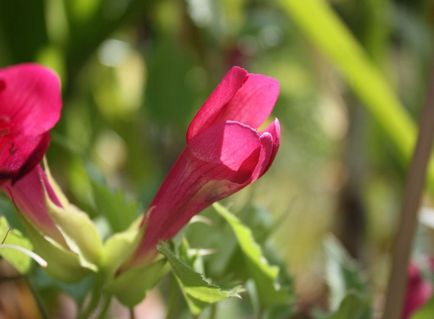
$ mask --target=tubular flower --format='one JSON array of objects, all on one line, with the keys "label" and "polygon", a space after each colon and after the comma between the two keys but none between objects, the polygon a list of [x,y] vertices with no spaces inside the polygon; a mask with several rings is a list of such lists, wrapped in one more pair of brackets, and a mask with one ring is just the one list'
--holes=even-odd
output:
[{"label": "tubular flower", "polygon": [[277,118],[264,130],[258,132],[258,127],[265,121],[272,111],[279,93],[279,84],[275,79],[258,74],[252,74],[239,67],[233,67],[202,106],[188,127],[185,147],[172,167],[148,209],[148,213],[142,221],[142,227],[146,230],[132,261],[137,262],[149,253],[153,252],[156,245],[160,240],[170,239],[195,215],[214,202],[222,199],[240,190],[262,176],[269,168],[279,147],[280,137],[280,128]]},{"label": "tubular flower", "polygon": [[0,69],[0,182],[10,179],[17,180],[34,168],[42,158],[48,146],[50,140],[49,131],[56,123],[60,117],[61,103],[60,83],[58,77],[47,68],[34,64],[23,64]]}]

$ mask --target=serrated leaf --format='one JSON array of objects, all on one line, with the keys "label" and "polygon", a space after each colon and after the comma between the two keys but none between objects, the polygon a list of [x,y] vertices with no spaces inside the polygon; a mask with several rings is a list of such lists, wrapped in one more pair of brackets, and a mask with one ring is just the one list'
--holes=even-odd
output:
[{"label": "serrated leaf", "polygon": [[147,291],[155,286],[167,271],[165,259],[159,259],[151,264],[131,269],[126,271],[112,281],[104,288],[106,292],[114,295],[124,306],[132,307],[142,301],[145,296]]},{"label": "serrated leaf", "polygon": [[288,290],[279,286],[278,282],[279,267],[270,265],[264,256],[260,247],[255,240],[251,231],[247,226],[243,225],[239,219],[220,204],[216,203],[212,205],[216,211],[224,218],[231,228],[237,239],[239,245],[243,254],[248,272],[255,282],[256,287],[261,303],[267,306],[281,304],[287,304],[291,303],[292,297]]},{"label": "serrated leaf", "polygon": [[328,319],[370,319],[371,315],[370,306],[368,300],[360,295],[350,291],[342,301],[337,311],[333,314],[328,317]]},{"label": "serrated leaf", "polygon": [[185,262],[181,260],[172,252],[167,244],[163,243],[158,246],[158,251],[166,257],[181,289],[187,301],[191,312],[196,315],[200,313],[208,304],[214,303],[230,297],[240,297],[239,293],[244,291],[239,287],[229,290],[224,290],[205,279],[203,275],[196,272],[189,266]]},{"label": "serrated leaf", "polygon": [[[32,251],[33,247],[29,240],[19,231],[15,229],[10,230],[9,225],[5,217],[1,216],[0,219],[0,243],[7,245],[15,245],[23,248]],[[30,268],[31,264],[31,258],[27,255],[20,251],[16,249],[0,249],[0,255],[21,273],[23,274],[27,272]],[[2,248],[1,244],[0,248]]]}]

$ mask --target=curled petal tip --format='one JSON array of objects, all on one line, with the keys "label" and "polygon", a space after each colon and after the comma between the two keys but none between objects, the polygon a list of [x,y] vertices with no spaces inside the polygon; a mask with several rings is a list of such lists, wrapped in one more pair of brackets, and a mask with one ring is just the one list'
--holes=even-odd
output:
[{"label": "curled petal tip", "polygon": [[192,121],[187,132],[187,143],[195,136],[216,123],[223,123],[227,121],[236,121],[250,126],[255,129],[259,127],[270,114],[276,102],[280,90],[278,81],[273,78],[259,74],[248,73],[247,71],[239,67],[232,67],[210,96],[202,106]]}]

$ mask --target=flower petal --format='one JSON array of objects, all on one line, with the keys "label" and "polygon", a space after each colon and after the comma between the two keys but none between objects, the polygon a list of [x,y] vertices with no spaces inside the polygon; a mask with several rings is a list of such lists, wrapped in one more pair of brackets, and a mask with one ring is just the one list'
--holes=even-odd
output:
[{"label": "flower petal", "polygon": [[48,147],[50,140],[49,132],[38,136],[33,137],[19,135],[12,138],[7,136],[0,139],[0,180],[11,179],[15,180],[26,174],[35,167],[43,157],[45,152]]},{"label": "flower petal", "polygon": [[227,120],[231,120],[240,122],[250,126],[256,129],[267,119],[273,109],[279,94],[279,84],[277,80],[260,74],[249,74],[248,78],[227,105],[220,111],[218,116],[213,122],[218,122]]},{"label": "flower petal", "polygon": [[10,198],[21,213],[42,233],[54,239],[59,243],[65,243],[63,236],[57,228],[49,215],[46,202],[46,192],[51,200],[57,205],[59,202],[52,189],[43,170],[39,164],[33,170],[23,177],[15,182],[8,182],[2,185],[2,188]]},{"label": "flower petal", "polygon": [[[230,101],[242,86],[249,74],[247,71],[239,67],[232,67],[227,73],[223,79],[201,107],[199,111],[189,125],[187,132],[187,142],[188,142],[201,131],[209,127],[215,123],[215,118],[218,117],[221,111]],[[235,119],[226,119],[230,121]]]},{"label": "flower petal", "polygon": [[273,142],[273,147],[269,159],[268,157],[268,162],[263,168],[259,176],[260,177],[267,171],[273,162],[280,146],[280,134],[281,136],[280,125],[278,119],[275,119],[264,131],[261,137],[261,139],[264,134],[269,133],[272,137],[273,139],[272,144]]},{"label": "flower petal", "polygon": [[[247,125],[255,129],[259,127],[271,113],[279,94],[279,84],[277,80],[260,74],[249,74],[243,78],[239,76],[234,80],[234,73],[233,68],[201,108],[192,121],[188,129],[187,136],[187,143],[199,133],[216,123],[222,123],[226,121],[236,121]],[[245,81],[240,85],[241,80]],[[238,68],[234,70],[243,70]]]},{"label": "flower petal", "polygon": [[61,105],[61,98],[60,83],[58,77],[51,71],[47,68],[34,64],[29,63],[8,67],[0,70],[0,126],[9,126],[11,133],[32,136],[37,136],[51,129],[58,120],[60,115]]},{"label": "flower petal", "polygon": [[214,202],[228,196],[246,186],[251,182],[253,173],[257,165],[261,148],[261,144],[258,133],[251,128],[236,122],[228,122],[220,124],[216,124],[191,140],[173,166],[150,206],[146,221],[146,229],[145,236],[135,256],[142,256],[154,247],[159,241],[171,238],[196,214]]}]

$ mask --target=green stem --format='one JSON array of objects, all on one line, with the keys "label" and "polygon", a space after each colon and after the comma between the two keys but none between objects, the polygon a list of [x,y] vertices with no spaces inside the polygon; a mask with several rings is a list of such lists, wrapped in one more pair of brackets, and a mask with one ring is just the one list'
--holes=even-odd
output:
[{"label": "green stem", "polygon": [[135,313],[134,311],[134,307],[130,307],[132,308],[129,308],[129,318],[132,319],[136,319]]},{"label": "green stem", "polygon": [[94,313],[100,302],[102,295],[100,280],[96,277],[94,284],[94,288],[92,292],[91,293],[91,298],[88,304],[87,305],[85,304],[82,310],[80,315],[77,317],[80,319],[86,319],[90,318],[93,313]]},{"label": "green stem", "polygon": [[211,305],[210,313],[210,317],[208,318],[212,319],[216,319],[217,317],[217,308],[218,304],[216,303],[215,303]]},{"label": "green stem", "polygon": [[35,289],[30,279],[26,277],[23,277],[33,296],[37,304],[42,319],[49,319],[48,313],[43,302],[41,297],[37,290]]},{"label": "green stem", "polygon": [[174,319],[178,318],[178,299],[179,301],[178,294],[177,295],[178,289],[176,279],[172,276],[170,276],[170,285],[168,307],[167,306],[168,311],[166,317],[166,319]]},{"label": "green stem", "polygon": [[107,316],[108,312],[110,308],[112,297],[110,296],[105,296],[103,300],[103,301],[100,313],[97,318],[100,319],[105,319]]}]

